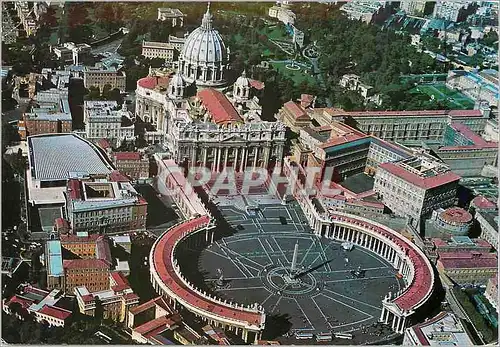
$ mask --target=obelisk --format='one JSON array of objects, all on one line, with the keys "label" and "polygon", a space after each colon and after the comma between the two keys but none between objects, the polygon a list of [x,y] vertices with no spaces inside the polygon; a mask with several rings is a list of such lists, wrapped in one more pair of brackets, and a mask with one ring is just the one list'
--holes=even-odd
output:
[{"label": "obelisk", "polygon": [[296,270],[296,266],[297,262],[298,252],[299,246],[298,241],[297,241],[294,248],[294,252],[293,254],[291,266],[290,270],[290,274],[293,276],[295,274]]}]

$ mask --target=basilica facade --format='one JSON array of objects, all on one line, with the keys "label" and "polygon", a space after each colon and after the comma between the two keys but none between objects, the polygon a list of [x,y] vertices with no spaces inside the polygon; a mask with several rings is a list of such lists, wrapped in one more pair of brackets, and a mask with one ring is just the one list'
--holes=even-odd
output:
[{"label": "basilica facade", "polygon": [[[163,144],[170,158],[187,167],[202,166],[216,172],[230,167],[237,171],[258,167],[267,168],[271,163],[281,165],[285,142],[285,126],[280,122],[268,122],[261,119],[262,109],[257,95],[263,88],[263,84],[247,77],[245,71],[233,85],[228,85],[226,74],[229,68],[229,50],[225,45],[220,34],[212,25],[212,15],[208,8],[202,19],[202,24],[187,37],[179,58],[173,70],[151,70],[148,76],[138,80],[136,92],[136,116],[151,124],[156,130],[146,131],[145,137],[148,141]],[[196,95],[187,96],[187,89],[193,85],[196,90]]]}]

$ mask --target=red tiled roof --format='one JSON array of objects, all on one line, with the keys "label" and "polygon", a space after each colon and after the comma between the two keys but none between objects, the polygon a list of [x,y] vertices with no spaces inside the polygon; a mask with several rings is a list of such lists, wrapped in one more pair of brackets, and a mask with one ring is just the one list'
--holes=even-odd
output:
[{"label": "red tiled roof", "polygon": [[412,184],[420,187],[425,189],[429,189],[437,187],[442,185],[460,180],[461,177],[450,171],[444,173],[429,177],[422,177],[406,170],[400,166],[394,163],[387,162],[379,165],[379,167],[400,178]]},{"label": "red tiled roof", "polygon": [[127,300],[133,300],[137,299],[138,301],[139,297],[137,294],[133,293],[127,293],[123,295],[124,299]]},{"label": "red tiled roof", "polygon": [[137,314],[147,310],[158,305],[159,306],[169,313],[173,314],[175,311],[166,300],[164,296],[160,296],[158,297],[150,300],[140,305],[130,309],[131,314]]},{"label": "red tiled roof", "polygon": [[23,287],[23,291],[28,293],[30,292],[38,295],[45,296],[49,294],[49,291],[46,291],[39,288],[34,287],[30,285]]},{"label": "red tiled roof", "polygon": [[114,156],[117,161],[122,160],[135,160],[137,161],[141,160],[141,154],[138,152],[117,152],[113,153]]},{"label": "red tiled roof", "polygon": [[365,135],[360,135],[356,133],[346,133],[348,134],[338,136],[330,139],[329,141],[319,146],[324,149],[342,144],[348,143],[354,141],[364,138],[365,138],[369,137]]},{"label": "red tiled roof", "polygon": [[53,306],[44,305],[38,312],[39,313],[47,315],[57,319],[64,320],[68,318],[72,313],[70,312],[57,307]]},{"label": "red tiled roof", "polygon": [[69,228],[69,226],[68,221],[67,221],[63,218],[60,217],[55,219],[55,224],[56,228]]},{"label": "red tiled roof", "polygon": [[137,85],[144,88],[150,89],[154,89],[158,86],[159,87],[167,88],[169,83],[170,77],[149,76],[142,78],[137,81]]},{"label": "red tiled roof", "polygon": [[15,295],[13,297],[9,299],[10,300],[6,302],[6,305],[9,306],[13,303],[18,303],[23,307],[21,308],[26,309],[29,307],[35,302],[34,300],[30,300],[26,298],[19,297]]},{"label": "red tiled roof", "polygon": [[435,247],[440,248],[438,247],[443,247],[448,246],[448,242],[447,241],[440,238],[431,238],[431,241]]},{"label": "red tiled roof", "polygon": [[154,319],[143,324],[133,329],[136,332],[142,335],[146,334],[160,327],[165,327],[165,331],[167,329],[169,325],[173,322],[171,319],[166,316],[161,316],[161,317]]},{"label": "red tiled roof", "polygon": [[88,295],[83,295],[82,298],[84,302],[89,302],[94,301],[94,296],[91,294],[86,294]]},{"label": "red tiled roof", "polygon": [[454,253],[450,252],[440,252],[438,261],[441,263],[444,269],[459,269],[482,268],[497,268],[498,262],[496,255],[487,253],[471,252],[458,252]]},{"label": "red tiled roof", "polygon": [[409,310],[414,309],[416,305],[420,306],[429,296],[433,290],[433,279],[434,277],[432,268],[426,257],[419,253],[414,245],[401,235],[377,225],[368,223],[352,217],[342,216],[333,214],[331,216],[334,220],[343,221],[351,224],[363,226],[394,242],[400,249],[404,251],[411,260],[415,269],[414,276],[412,281],[402,294],[393,301],[396,304],[403,310]]},{"label": "red tiled roof", "polygon": [[342,109],[330,108],[322,108],[317,110],[326,112],[333,116],[340,116],[363,117],[372,117],[376,116],[385,117],[413,117],[446,116],[459,117],[463,116],[472,117],[481,117],[482,115],[481,110],[431,110],[409,111],[346,111]]},{"label": "red tiled roof", "polygon": [[101,237],[101,235],[97,234],[90,234],[87,236],[80,236],[72,234],[66,234],[64,235],[60,235],[60,239],[61,243],[77,243],[82,242],[80,243],[92,242],[96,242],[99,237]]},{"label": "red tiled roof", "polygon": [[117,170],[115,170],[111,172],[109,176],[109,180],[113,182],[128,182],[131,180],[119,171]]},{"label": "red tiled roof", "polygon": [[467,211],[461,208],[457,207],[452,207],[447,209],[440,214],[440,218],[444,220],[449,223],[467,223],[472,221],[472,215]]},{"label": "red tiled roof", "polygon": [[295,119],[303,118],[307,118],[310,119],[309,115],[306,112],[302,107],[295,102],[293,101],[289,101],[285,103],[283,107],[294,116]]},{"label": "red tiled roof", "polygon": [[474,116],[479,117],[483,116],[481,110],[475,109],[471,110],[450,110],[449,109],[448,114],[453,117],[469,116]]},{"label": "red tiled roof", "polygon": [[476,145],[484,145],[488,144],[488,142],[465,125],[461,123],[451,123],[450,126],[453,129],[457,132],[461,134],[465,137],[471,141]]},{"label": "red tiled roof", "polygon": [[71,260],[65,260],[63,261],[63,265],[64,269],[95,269],[93,268],[102,269],[109,268],[109,265],[105,262],[99,259],[75,259]]},{"label": "red tiled roof", "polygon": [[120,272],[111,272],[110,275],[115,284],[110,288],[116,292],[117,292],[130,288],[130,285],[128,281],[124,275]]},{"label": "red tiled roof", "polygon": [[70,199],[75,200],[80,200],[81,198],[81,188],[80,181],[76,179],[69,179],[67,185],[70,198]]},{"label": "red tiled roof", "polygon": [[480,196],[475,197],[472,201],[472,205],[479,209],[496,209],[497,207],[497,205],[484,197],[480,195]]},{"label": "red tiled roof", "polygon": [[185,285],[183,281],[178,277],[173,267],[171,260],[171,255],[178,240],[188,233],[208,225],[210,219],[207,215],[187,221],[179,225],[173,227],[158,240],[153,253],[154,267],[161,280],[175,293],[190,305],[199,309],[229,319],[242,321],[246,324],[259,326],[264,323],[262,313],[252,312],[222,304],[213,300],[206,298],[195,292]]},{"label": "red tiled roof", "polygon": [[214,89],[208,88],[202,90],[197,93],[197,97],[201,100],[201,102],[211,116],[213,120],[216,124],[222,124],[236,122],[241,122],[242,120],[234,107],[230,102],[225,96],[225,95]]},{"label": "red tiled roof", "polygon": [[103,149],[106,149],[111,148],[111,147],[107,139],[100,139],[97,141],[97,145]]},{"label": "red tiled roof", "polygon": [[478,151],[486,149],[495,149],[499,146],[495,143],[491,142],[484,145],[478,145],[458,146],[443,146],[438,148],[438,151],[468,151],[466,152],[474,151]]},{"label": "red tiled roof", "polygon": [[262,82],[257,80],[249,79],[251,87],[257,89],[257,90],[261,90],[265,88],[265,84]]},{"label": "red tiled roof", "polygon": [[97,258],[98,259],[103,261],[110,265],[112,264],[112,258],[108,240],[106,237],[102,236],[98,238],[96,242]]}]

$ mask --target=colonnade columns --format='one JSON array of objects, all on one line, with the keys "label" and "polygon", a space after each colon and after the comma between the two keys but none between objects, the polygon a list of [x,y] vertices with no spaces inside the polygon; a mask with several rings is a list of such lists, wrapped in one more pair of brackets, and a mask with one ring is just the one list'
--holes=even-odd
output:
[{"label": "colonnade columns", "polygon": [[195,147],[191,147],[191,161],[189,166],[192,167],[196,166],[197,161],[197,148]]},{"label": "colonnade columns", "polygon": [[207,147],[203,147],[202,151],[203,155],[203,167],[206,167],[207,161]]},{"label": "colonnade columns", "polygon": [[392,325],[392,330],[398,333],[402,333],[404,330],[406,319],[406,317],[402,316],[395,316]]},{"label": "colonnade columns", "polygon": [[239,148],[234,148],[236,149],[233,149],[234,154],[234,158],[233,167],[234,171],[237,171],[238,169],[237,165],[239,153]]},{"label": "colonnade columns", "polygon": [[245,169],[245,165],[247,153],[247,148],[243,147],[242,150],[241,161],[240,168],[240,172],[243,172]]},{"label": "colonnade columns", "polygon": [[224,148],[224,164],[223,168],[224,170],[227,166],[228,159],[229,155],[229,148]]},{"label": "colonnade columns", "polygon": [[266,167],[269,160],[270,152],[270,148],[271,147],[267,146],[265,147],[264,148],[264,157],[263,161],[261,165],[261,167]]},{"label": "colonnade columns", "polygon": [[381,314],[379,321],[380,322],[384,324],[387,324],[390,316],[391,312],[388,310],[383,306]]},{"label": "colonnade columns", "polygon": [[247,342],[248,338],[248,331],[246,329],[242,329],[242,338],[245,343]]},{"label": "colonnade columns", "polygon": [[220,168],[220,162],[222,153],[221,148],[218,148],[217,151],[217,158],[215,171],[218,172],[219,172]]},{"label": "colonnade columns", "polygon": [[258,155],[259,149],[258,147],[254,147],[254,153],[255,151],[254,155],[253,168],[256,168],[257,164]]}]

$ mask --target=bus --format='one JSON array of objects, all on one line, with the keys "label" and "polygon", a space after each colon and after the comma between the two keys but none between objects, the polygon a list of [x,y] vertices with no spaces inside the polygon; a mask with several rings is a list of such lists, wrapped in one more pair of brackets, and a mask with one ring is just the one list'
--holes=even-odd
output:
[{"label": "bus", "polygon": [[346,339],[351,339],[353,338],[352,334],[348,333],[335,333],[335,338]]},{"label": "bus", "polygon": [[301,331],[296,331],[295,334],[295,338],[298,339],[312,339],[314,337],[313,333],[309,332]]},{"label": "bus", "polygon": [[332,341],[332,333],[330,332],[323,332],[316,335],[316,341],[319,342],[327,342]]}]

